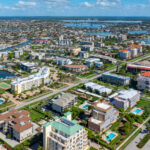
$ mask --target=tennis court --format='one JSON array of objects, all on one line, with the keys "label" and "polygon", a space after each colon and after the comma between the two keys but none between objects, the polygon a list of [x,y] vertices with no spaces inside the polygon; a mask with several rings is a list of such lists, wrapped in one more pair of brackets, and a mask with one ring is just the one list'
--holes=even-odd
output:
[{"label": "tennis court", "polygon": [[0,84],[0,88],[6,90],[10,88],[10,85],[4,82],[1,82]]}]

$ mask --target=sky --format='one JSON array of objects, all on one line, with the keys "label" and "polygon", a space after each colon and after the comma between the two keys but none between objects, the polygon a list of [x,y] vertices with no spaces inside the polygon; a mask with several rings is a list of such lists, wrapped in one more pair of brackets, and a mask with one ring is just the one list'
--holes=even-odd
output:
[{"label": "sky", "polygon": [[0,16],[150,16],[150,0],[0,0]]}]

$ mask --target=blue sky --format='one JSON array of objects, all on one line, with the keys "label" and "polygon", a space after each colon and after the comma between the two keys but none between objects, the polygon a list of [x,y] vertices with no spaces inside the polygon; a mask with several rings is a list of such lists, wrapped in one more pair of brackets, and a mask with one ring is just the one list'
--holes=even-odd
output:
[{"label": "blue sky", "polygon": [[0,16],[150,16],[150,0],[0,0]]}]

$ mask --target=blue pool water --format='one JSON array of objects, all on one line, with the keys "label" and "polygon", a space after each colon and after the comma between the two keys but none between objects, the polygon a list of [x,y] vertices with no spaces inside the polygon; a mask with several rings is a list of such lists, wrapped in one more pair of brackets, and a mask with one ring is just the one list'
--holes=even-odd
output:
[{"label": "blue pool water", "polygon": [[110,141],[116,137],[116,135],[112,133],[110,133],[106,138],[107,141]]},{"label": "blue pool water", "polygon": [[24,70],[20,69],[20,72],[23,73],[24,73]]},{"label": "blue pool water", "polygon": [[2,100],[0,100],[0,104],[4,103],[4,101]]},{"label": "blue pool water", "polygon": [[132,113],[136,114],[140,113],[142,110],[141,109],[137,109]]},{"label": "blue pool water", "polygon": [[84,109],[88,109],[88,106],[90,105],[84,105],[83,107]]},{"label": "blue pool water", "polygon": [[1,68],[5,68],[7,66],[3,65],[2,64]]}]

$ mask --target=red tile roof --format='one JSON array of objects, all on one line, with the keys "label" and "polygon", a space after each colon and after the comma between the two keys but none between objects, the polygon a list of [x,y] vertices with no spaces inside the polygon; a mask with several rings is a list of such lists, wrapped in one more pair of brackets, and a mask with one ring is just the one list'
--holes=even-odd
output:
[{"label": "red tile roof", "polygon": [[74,68],[72,69],[81,68],[86,68],[88,66],[84,65],[66,65],[63,67],[70,68]]},{"label": "red tile roof", "polygon": [[142,71],[141,74],[143,76],[150,77],[150,71]]},{"label": "red tile roof", "polygon": [[132,44],[128,46],[131,47],[137,48],[138,47],[143,47],[140,45]]},{"label": "red tile roof", "polygon": [[9,112],[4,114],[0,115],[0,121],[4,121],[5,123],[12,122],[14,123],[11,125],[11,129],[12,128],[18,132],[21,132],[26,130],[32,127],[33,126],[31,122],[30,121],[29,112],[25,110],[20,111],[16,110],[13,110]]},{"label": "red tile roof", "polygon": [[128,50],[127,50],[123,49],[119,51],[128,52]]}]

